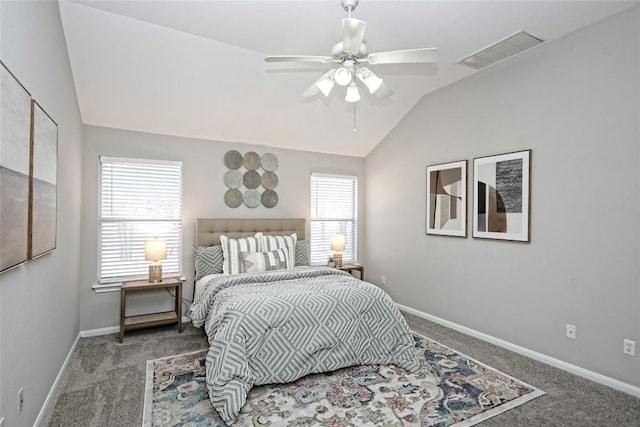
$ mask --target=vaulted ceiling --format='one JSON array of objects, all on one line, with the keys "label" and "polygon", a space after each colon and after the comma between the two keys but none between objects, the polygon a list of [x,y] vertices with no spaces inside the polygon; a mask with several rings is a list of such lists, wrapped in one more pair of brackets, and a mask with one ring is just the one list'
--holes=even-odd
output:
[{"label": "vaulted ceiling", "polygon": [[361,1],[352,16],[367,22],[365,41],[372,52],[437,46],[441,55],[437,65],[380,65],[371,67],[394,92],[389,98],[378,98],[361,89],[362,99],[354,106],[357,132],[353,133],[354,105],[344,102],[344,88],[335,89],[327,99],[321,94],[305,99],[300,95],[330,68],[330,64],[265,63],[264,56],[277,54],[330,55],[332,46],[341,40],[341,19],[347,16],[339,0],[323,1],[78,1],[60,0],[60,8],[82,119],[87,124],[163,134],[357,156],[366,156],[425,94],[464,78],[478,71],[456,63],[461,59],[522,29],[548,42],[635,5],[636,1]]}]

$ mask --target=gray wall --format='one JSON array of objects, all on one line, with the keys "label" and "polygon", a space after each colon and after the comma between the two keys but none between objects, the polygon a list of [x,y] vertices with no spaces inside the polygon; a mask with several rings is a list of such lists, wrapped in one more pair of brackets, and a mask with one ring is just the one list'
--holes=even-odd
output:
[{"label": "gray wall", "polygon": [[[81,168],[81,122],[57,2],[13,2],[1,1],[0,5],[1,15],[1,59],[58,124],[57,235],[57,249],[51,253],[0,275],[1,309],[0,321],[1,353],[0,371],[2,379],[1,386],[0,416],[5,416],[5,426],[23,426],[32,425],[79,331],[79,272]],[[24,387],[25,406],[22,413],[18,414],[18,389]]]},{"label": "gray wall", "polygon": [[[91,330],[119,325],[119,292],[97,293],[91,287],[96,283],[97,267],[98,187],[99,155],[183,161],[183,275],[187,278],[183,292],[186,298],[191,298],[193,290],[193,263],[192,248],[195,238],[195,219],[205,217],[230,218],[310,218],[310,172],[321,172],[354,175],[358,176],[360,216],[359,221],[359,240],[358,256],[362,259],[364,255],[364,158],[340,156],[255,146],[243,144],[212,141],[166,136],[91,126],[83,126],[83,174],[81,278],[81,330]],[[227,207],[222,200],[226,188],[222,181],[226,168],[223,162],[224,153],[234,148],[242,153],[253,150],[260,154],[272,151],[279,159],[278,175],[279,183],[276,189],[279,195],[278,206],[269,210],[261,206],[253,209],[244,206],[234,209]],[[171,307],[171,298],[166,293],[160,292],[156,295],[143,294],[133,295],[127,307],[128,314],[134,314]]]},{"label": "gray wall", "polygon": [[[623,337],[640,342],[639,212],[640,73],[640,8],[635,8],[488,69],[425,97],[366,159],[367,193],[366,240],[368,279],[379,283],[381,274],[387,276],[386,288],[399,303],[636,386],[640,386],[639,356],[631,357],[622,353]],[[533,148],[532,167],[531,244],[425,235],[425,165]],[[577,341],[565,339],[565,323],[577,325]],[[469,207],[473,192],[469,185]]]}]

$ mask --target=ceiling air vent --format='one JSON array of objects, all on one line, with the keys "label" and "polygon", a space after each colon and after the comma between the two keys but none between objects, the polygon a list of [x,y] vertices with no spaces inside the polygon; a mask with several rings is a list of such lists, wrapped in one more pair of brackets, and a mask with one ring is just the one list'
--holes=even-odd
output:
[{"label": "ceiling air vent", "polygon": [[481,69],[535,46],[544,41],[524,31],[521,31],[481,50],[476,52],[469,56],[459,61],[458,63],[466,65],[476,69]]}]

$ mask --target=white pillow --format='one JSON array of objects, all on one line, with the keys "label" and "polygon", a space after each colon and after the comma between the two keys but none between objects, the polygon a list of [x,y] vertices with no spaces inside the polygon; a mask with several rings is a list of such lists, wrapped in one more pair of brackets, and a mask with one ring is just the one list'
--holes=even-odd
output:
[{"label": "white pillow", "polygon": [[297,234],[295,232],[289,236],[275,236],[261,235],[261,250],[266,252],[278,249],[286,249],[288,254],[289,263],[287,268],[293,268],[293,262],[295,262],[295,251],[297,238]]},{"label": "white pillow", "polygon": [[267,252],[240,252],[239,257],[241,272],[256,272],[276,270],[289,268],[290,262],[288,258],[288,253],[286,249],[283,248]]},{"label": "white pillow", "polygon": [[256,236],[237,239],[231,239],[224,235],[220,236],[220,241],[223,253],[223,274],[237,274],[241,272],[239,257],[240,252],[259,252],[262,250],[261,241],[262,233],[256,233]]}]

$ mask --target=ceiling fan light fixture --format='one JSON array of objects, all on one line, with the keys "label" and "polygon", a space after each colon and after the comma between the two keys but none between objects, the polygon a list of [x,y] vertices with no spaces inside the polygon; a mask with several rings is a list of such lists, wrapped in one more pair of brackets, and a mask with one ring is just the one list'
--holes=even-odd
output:
[{"label": "ceiling fan light fixture", "polygon": [[381,86],[384,80],[375,75],[372,71],[367,68],[361,68],[356,71],[357,77],[365,84],[371,94],[374,94]]},{"label": "ceiling fan light fixture", "polygon": [[348,84],[352,82],[352,75],[351,71],[347,68],[346,67],[342,67],[338,69],[337,69],[334,76],[334,79],[337,84],[341,86],[345,86],[350,85]]},{"label": "ceiling fan light fixture", "polygon": [[360,99],[360,95],[358,89],[358,88],[355,82],[352,82],[347,89],[345,100],[345,101],[353,103],[358,102]]},{"label": "ceiling fan light fixture", "polygon": [[328,97],[331,91],[335,84],[335,81],[330,77],[328,76],[318,81],[316,84],[318,88],[324,95]]}]

